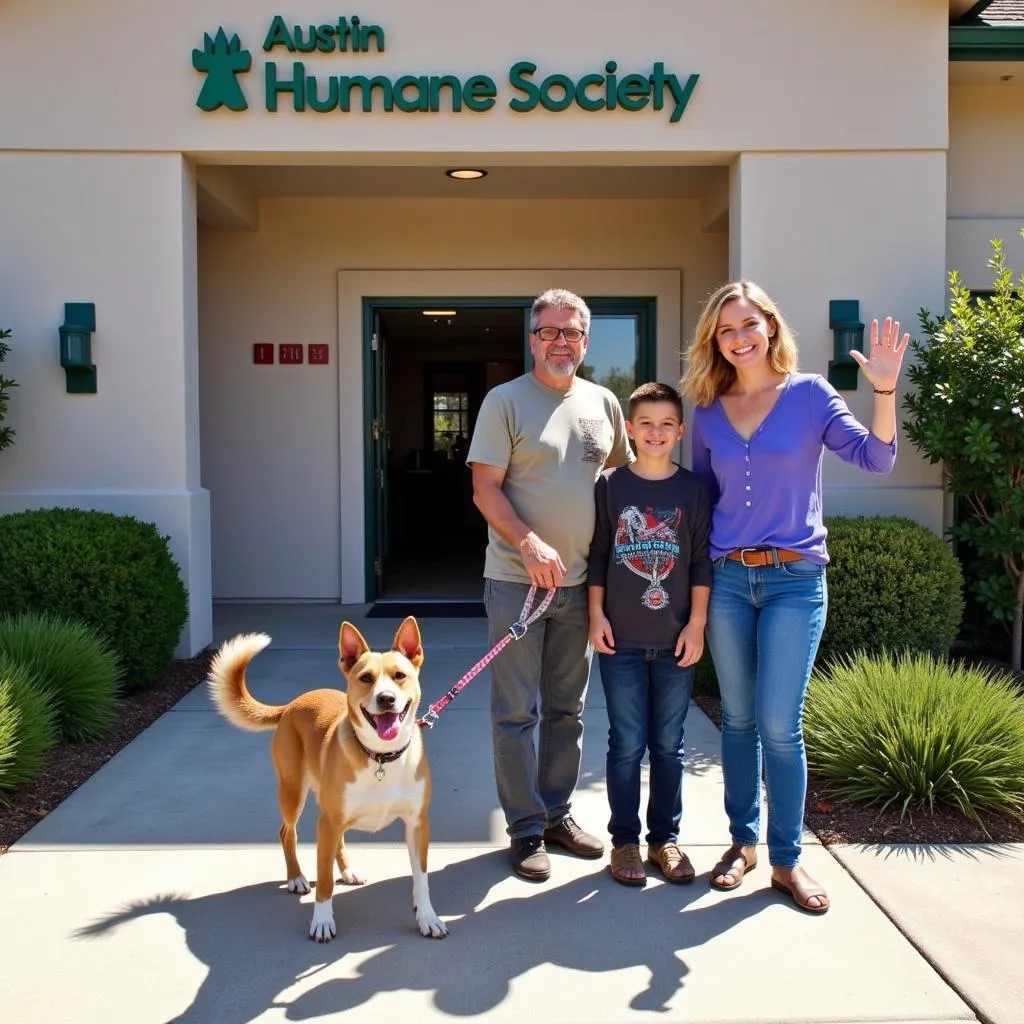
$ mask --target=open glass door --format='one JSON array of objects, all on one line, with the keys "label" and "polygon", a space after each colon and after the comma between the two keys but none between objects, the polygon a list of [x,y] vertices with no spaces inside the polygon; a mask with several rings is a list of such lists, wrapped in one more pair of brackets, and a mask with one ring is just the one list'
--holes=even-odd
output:
[{"label": "open glass door", "polygon": [[605,386],[617,396],[625,412],[630,394],[638,384],[653,379],[655,366],[652,330],[653,318],[653,302],[641,300],[612,301],[598,299],[587,302],[591,307],[590,339],[586,358],[578,371],[579,376]]}]

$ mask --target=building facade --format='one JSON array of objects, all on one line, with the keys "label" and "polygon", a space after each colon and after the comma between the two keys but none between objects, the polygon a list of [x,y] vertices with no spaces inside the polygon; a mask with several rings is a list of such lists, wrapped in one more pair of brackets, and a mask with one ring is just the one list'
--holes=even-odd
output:
[{"label": "building facade", "polygon": [[[317,1],[186,0],[141,11],[126,0],[7,4],[0,48],[0,326],[13,331],[6,373],[18,381],[8,415],[17,442],[0,457],[0,514],[59,504],[136,514],[168,533],[191,597],[183,654],[209,643],[214,600],[341,601],[465,596],[478,586],[483,539],[460,455],[483,392],[527,367],[524,322],[529,301],[547,286],[571,287],[594,304],[590,375],[621,389],[650,376],[675,383],[701,302],[715,285],[740,276],[760,281],[797,329],[802,369],[831,375],[858,416],[870,416],[870,389],[843,375],[842,324],[892,314],[914,331],[919,309],[943,310],[948,269],[958,268],[969,287],[987,287],[989,239],[1004,238],[1012,265],[1024,269],[1024,37],[1024,3],[932,0],[760,0],[563,4],[524,0],[510,9],[446,0],[430,5],[388,0],[345,11]],[[832,459],[826,462],[827,511],[834,514],[902,513],[941,531],[947,512],[939,472],[904,444],[893,476],[869,479]],[[69,343],[61,358],[60,327],[89,327],[90,358]],[[450,177],[453,170],[484,170],[478,178]]]}]

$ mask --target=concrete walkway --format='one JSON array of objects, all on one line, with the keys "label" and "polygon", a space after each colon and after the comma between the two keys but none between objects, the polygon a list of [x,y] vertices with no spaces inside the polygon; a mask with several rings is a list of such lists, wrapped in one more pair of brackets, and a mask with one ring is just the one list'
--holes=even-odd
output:
[{"label": "concrete walkway", "polygon": [[[339,938],[325,947],[306,940],[311,901],[283,891],[274,782],[265,737],[228,727],[198,687],[0,858],[0,1019],[11,1024],[123,1024],[482,1019],[547,1024],[551,1022],[879,1022],[1024,1021],[1024,849],[1019,847],[822,849],[809,835],[804,864],[831,892],[833,910],[821,919],[799,913],[768,887],[767,858],[734,895],[709,890],[707,873],[726,844],[717,730],[695,706],[688,719],[683,842],[699,872],[694,886],[671,886],[652,878],[645,890],[617,886],[601,863],[554,854],[552,878],[540,886],[511,877],[491,769],[487,680],[484,675],[451,705],[427,740],[434,782],[431,892],[452,933],[444,942],[421,938],[412,923],[407,857],[400,828],[350,837],[368,885],[335,891]],[[227,605],[216,610],[217,642],[239,631],[267,630],[275,641],[252,665],[249,681],[257,697],[276,704],[313,685],[337,685],[336,636],[341,618],[355,620],[374,647],[390,643],[397,621],[361,618],[362,608]],[[435,699],[487,649],[483,620],[421,620],[427,656],[422,675],[427,701]],[[574,812],[582,824],[603,835],[607,814],[603,777],[606,719],[597,672],[588,698],[583,771]],[[315,807],[309,806],[299,830],[305,871],[314,875]]]}]

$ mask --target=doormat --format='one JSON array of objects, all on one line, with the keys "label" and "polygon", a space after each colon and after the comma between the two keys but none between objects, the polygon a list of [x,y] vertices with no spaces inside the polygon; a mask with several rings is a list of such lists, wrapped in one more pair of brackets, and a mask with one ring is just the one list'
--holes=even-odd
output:
[{"label": "doormat", "polygon": [[401,619],[410,615],[420,618],[482,618],[487,617],[483,601],[436,601],[394,600],[392,601],[376,602],[367,614],[367,618],[388,618]]}]

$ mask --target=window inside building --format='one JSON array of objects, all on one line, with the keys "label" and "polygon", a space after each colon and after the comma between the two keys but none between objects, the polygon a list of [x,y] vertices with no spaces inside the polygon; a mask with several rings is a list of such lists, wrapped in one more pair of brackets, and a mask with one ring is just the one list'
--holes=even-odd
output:
[{"label": "window inside building", "polygon": [[434,391],[433,396],[433,447],[434,451],[465,450],[468,436],[469,396],[467,391],[452,391],[438,392]]}]

